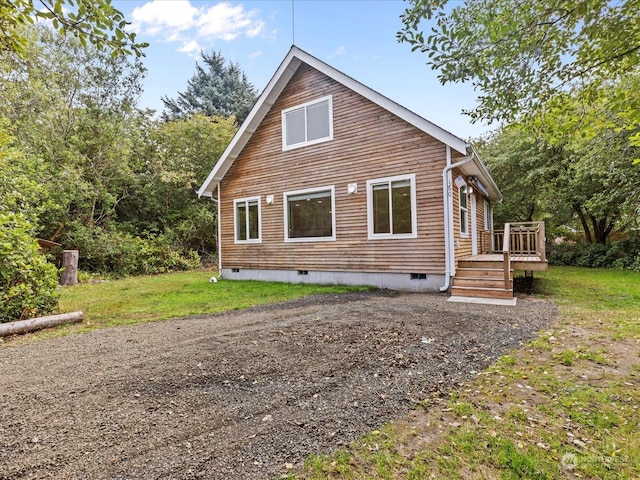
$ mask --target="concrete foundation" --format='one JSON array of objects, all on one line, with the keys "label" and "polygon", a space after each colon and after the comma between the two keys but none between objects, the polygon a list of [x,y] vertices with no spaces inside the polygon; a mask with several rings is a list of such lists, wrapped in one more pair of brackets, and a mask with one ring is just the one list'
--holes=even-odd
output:
[{"label": "concrete foundation", "polygon": [[255,280],[294,283],[329,284],[338,285],[366,285],[400,291],[423,292],[439,292],[439,288],[445,283],[445,275],[436,275],[416,273],[357,272],[289,270],[228,269],[223,268],[221,274],[223,278],[233,280]]}]

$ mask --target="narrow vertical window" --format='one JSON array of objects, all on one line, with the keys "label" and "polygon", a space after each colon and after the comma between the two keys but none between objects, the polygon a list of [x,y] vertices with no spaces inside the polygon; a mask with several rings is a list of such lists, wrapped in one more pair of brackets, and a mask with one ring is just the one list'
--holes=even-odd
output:
[{"label": "narrow vertical window", "polygon": [[408,175],[367,181],[368,211],[368,222],[369,238],[414,238],[416,234],[415,175]]},{"label": "narrow vertical window", "polygon": [[490,226],[490,206],[489,202],[485,199],[483,203],[484,207],[484,212],[483,210],[484,216],[484,230],[487,231],[491,229]]},{"label": "narrow vertical window", "polygon": [[468,194],[467,187],[468,186],[464,185],[459,188],[459,202],[460,224],[460,232],[461,236],[468,236]]},{"label": "narrow vertical window", "polygon": [[236,243],[259,243],[261,239],[260,210],[260,197],[253,198],[234,200],[235,209],[234,213],[235,227],[235,239]]}]

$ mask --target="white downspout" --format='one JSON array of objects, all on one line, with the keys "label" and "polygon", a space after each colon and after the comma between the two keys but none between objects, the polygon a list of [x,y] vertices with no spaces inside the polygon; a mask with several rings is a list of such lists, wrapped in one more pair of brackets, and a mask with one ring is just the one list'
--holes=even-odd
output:
[{"label": "white downspout", "polygon": [[217,199],[211,198],[212,201],[216,203],[217,209],[217,239],[218,267],[219,273],[217,278],[222,278],[222,271],[221,267],[222,265],[221,242],[221,236],[220,213],[220,183],[217,186]]},{"label": "white downspout", "polygon": [[453,197],[452,188],[451,171],[456,168],[469,162],[473,159],[473,155],[466,157],[462,160],[454,164],[451,164],[451,151],[450,146],[446,145],[446,158],[447,164],[442,173],[443,181],[443,203],[445,230],[445,284],[439,289],[442,293],[449,289],[452,274],[453,274],[454,253],[453,236],[453,219],[452,215],[453,205],[452,199]]}]

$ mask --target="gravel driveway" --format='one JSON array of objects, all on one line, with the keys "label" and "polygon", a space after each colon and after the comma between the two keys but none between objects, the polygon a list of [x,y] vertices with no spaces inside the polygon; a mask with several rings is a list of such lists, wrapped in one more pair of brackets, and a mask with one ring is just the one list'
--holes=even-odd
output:
[{"label": "gravel driveway", "polygon": [[520,301],[517,308],[449,303],[439,294],[404,294],[377,292],[314,296],[292,302],[216,315],[192,317],[144,325],[113,328],[25,345],[0,348],[0,479],[44,478],[91,479],[152,479],[156,478],[259,479],[279,476],[287,463],[297,465],[310,453],[329,452],[363,434],[407,413],[419,400],[468,380],[499,356],[528,340],[556,316],[556,306],[542,302]]}]

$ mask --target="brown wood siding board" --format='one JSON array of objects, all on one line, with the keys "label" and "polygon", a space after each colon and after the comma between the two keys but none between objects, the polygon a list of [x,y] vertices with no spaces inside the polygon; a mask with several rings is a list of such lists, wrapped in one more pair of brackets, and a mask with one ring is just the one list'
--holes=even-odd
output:
[{"label": "brown wood siding board", "polygon": [[[252,268],[413,272],[442,274],[444,270],[444,224],[442,212],[441,171],[445,164],[445,146],[439,142],[369,101],[306,66],[301,66],[223,179],[221,210],[223,268]],[[418,238],[397,240],[367,240],[366,180],[410,173],[416,173],[416,195],[418,207]],[[318,187],[335,184],[336,241],[320,242],[284,242],[284,219],[283,192]],[[328,94],[333,96],[334,140],[282,152],[281,111]],[[234,244],[233,199],[259,195],[262,201],[262,244]],[[358,194],[346,195],[347,183],[358,183]],[[274,205],[265,205],[265,195],[275,195]]]}]

